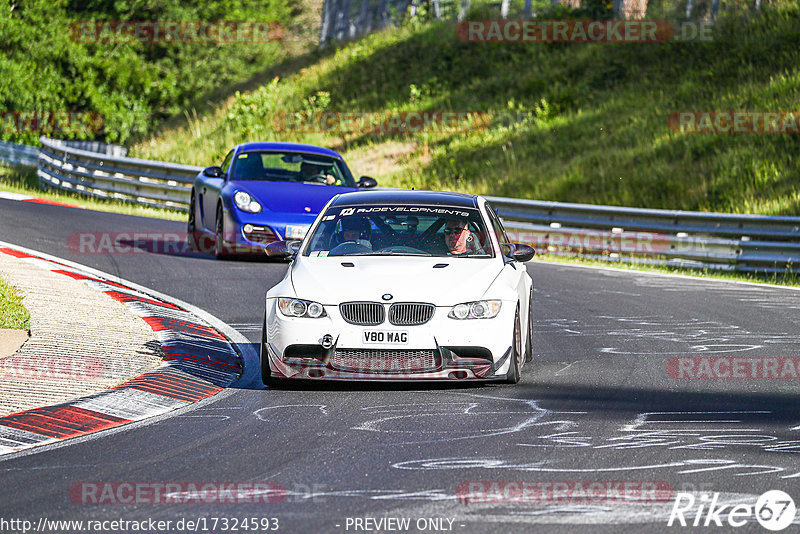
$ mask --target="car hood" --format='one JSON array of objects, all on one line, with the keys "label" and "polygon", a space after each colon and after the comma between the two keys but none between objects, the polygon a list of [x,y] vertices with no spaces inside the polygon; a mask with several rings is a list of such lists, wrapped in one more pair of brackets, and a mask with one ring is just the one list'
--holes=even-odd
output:
[{"label": "car hood", "polygon": [[[501,269],[496,260],[486,258],[478,259],[440,257],[436,258],[407,256],[371,257],[340,256],[336,257],[301,257],[291,267],[291,280],[298,298],[314,300],[326,305],[334,305],[349,301],[381,301],[383,295],[392,294],[392,302],[429,302],[439,306],[448,306],[483,298],[486,291],[498,275]],[[352,263],[353,267],[343,266],[342,263]]]},{"label": "car hood", "polygon": [[308,183],[257,181],[236,181],[230,183],[232,190],[243,190],[258,200],[263,207],[270,211],[286,213],[319,213],[327,202],[335,195],[358,190],[354,188]]}]

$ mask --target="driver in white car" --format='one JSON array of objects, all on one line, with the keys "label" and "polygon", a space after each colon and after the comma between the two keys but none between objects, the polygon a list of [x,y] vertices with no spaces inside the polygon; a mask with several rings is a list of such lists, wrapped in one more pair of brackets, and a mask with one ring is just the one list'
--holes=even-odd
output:
[{"label": "driver in white car", "polygon": [[351,242],[368,248],[372,251],[372,244],[369,239],[371,232],[370,222],[366,219],[361,217],[347,217],[341,219],[341,225],[342,229],[341,236],[342,243],[346,243]]},{"label": "driver in white car", "polygon": [[447,219],[445,223],[444,232],[444,240],[449,254],[459,256],[464,255],[483,254],[485,253],[478,239],[477,235],[473,234],[467,227],[467,221],[460,219]]}]

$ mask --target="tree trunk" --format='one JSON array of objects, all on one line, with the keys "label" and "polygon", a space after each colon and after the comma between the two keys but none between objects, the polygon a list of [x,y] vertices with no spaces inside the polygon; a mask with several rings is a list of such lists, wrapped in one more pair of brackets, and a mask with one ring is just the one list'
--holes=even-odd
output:
[{"label": "tree trunk", "polygon": [[323,47],[331,35],[331,23],[333,16],[333,5],[336,0],[324,0],[322,11],[322,23],[320,33],[319,44]]},{"label": "tree trunk", "polygon": [[470,5],[470,0],[461,0],[461,3],[458,18],[459,21],[463,21],[466,18],[469,11]]},{"label": "tree trunk", "polygon": [[710,17],[710,18],[712,22],[716,21],[719,9],[720,0],[712,0],[711,6]]},{"label": "tree trunk", "polygon": [[614,18],[621,19],[631,19],[636,20],[645,18],[647,9],[647,0],[614,0],[613,8]]},{"label": "tree trunk", "polygon": [[526,19],[530,19],[532,15],[532,0],[525,0],[524,9],[524,18]]}]

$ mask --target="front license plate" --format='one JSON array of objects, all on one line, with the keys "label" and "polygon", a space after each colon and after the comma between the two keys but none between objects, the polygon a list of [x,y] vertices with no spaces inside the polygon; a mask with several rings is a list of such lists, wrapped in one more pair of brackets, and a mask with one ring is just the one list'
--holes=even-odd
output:
[{"label": "front license plate", "polygon": [[292,225],[286,227],[285,234],[286,239],[303,239],[308,232],[309,226],[290,226]]},{"label": "front license plate", "polygon": [[405,331],[385,331],[367,330],[363,332],[363,342],[366,344],[387,344],[404,345],[408,343],[408,333]]}]

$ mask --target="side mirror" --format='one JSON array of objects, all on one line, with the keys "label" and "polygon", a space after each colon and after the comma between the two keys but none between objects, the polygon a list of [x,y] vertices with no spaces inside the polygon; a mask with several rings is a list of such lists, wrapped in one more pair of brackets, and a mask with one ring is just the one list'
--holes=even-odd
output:
[{"label": "side mirror", "polygon": [[365,189],[373,188],[377,186],[377,182],[374,178],[366,176],[362,176],[357,183],[358,188]]},{"label": "side mirror", "polygon": [[282,258],[293,257],[299,250],[301,243],[300,241],[277,241],[268,244],[265,248],[265,252],[269,257]]},{"label": "side mirror", "polygon": [[519,262],[526,262],[531,260],[535,254],[535,249],[529,245],[517,243],[501,243],[501,247],[508,247],[510,251],[504,255],[509,258]]},{"label": "side mirror", "polygon": [[222,178],[225,174],[219,166],[211,166],[206,168],[202,172],[204,176],[212,178]]}]

